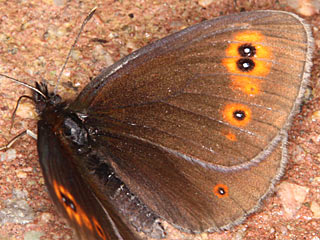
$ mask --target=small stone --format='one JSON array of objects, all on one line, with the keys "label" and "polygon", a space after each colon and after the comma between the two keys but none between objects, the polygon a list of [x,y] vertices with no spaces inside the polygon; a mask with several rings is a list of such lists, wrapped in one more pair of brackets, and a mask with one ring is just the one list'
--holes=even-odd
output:
[{"label": "small stone", "polygon": [[76,49],[72,51],[71,55],[72,59],[73,59],[78,61],[83,58],[82,53],[80,52],[81,51]]},{"label": "small stone", "polygon": [[22,171],[18,171],[17,173],[17,177],[23,179],[27,178],[28,174],[26,172]]},{"label": "small stone", "polygon": [[315,177],[313,180],[313,182],[317,183],[315,184],[320,183],[320,177]]},{"label": "small stone", "polygon": [[320,111],[316,111],[314,112],[313,112],[311,117],[312,121],[319,121],[320,119]]},{"label": "small stone", "polygon": [[54,5],[59,6],[64,6],[66,1],[64,0],[53,0]]},{"label": "small stone", "polygon": [[282,182],[279,187],[278,194],[279,196],[284,209],[284,216],[289,219],[293,218],[297,213],[301,207],[305,199],[308,192],[309,192],[309,188],[295,184],[294,184],[287,182]]},{"label": "small stone", "polygon": [[0,210],[0,224],[13,223],[25,224],[33,221],[34,217],[34,213],[32,209],[25,200],[21,199],[8,199],[4,201],[3,200],[4,206],[5,207]]},{"label": "small stone", "polygon": [[198,3],[200,6],[205,7],[209,6],[210,4],[214,2],[214,0],[199,0]]},{"label": "small stone", "polygon": [[10,162],[16,158],[16,150],[14,149],[8,149],[6,152],[2,153],[1,154],[0,161],[5,161]]},{"label": "small stone", "polygon": [[21,102],[16,113],[19,116],[23,118],[34,119],[36,118],[37,114],[35,110],[34,105],[32,102],[24,101],[25,102]]},{"label": "small stone", "polygon": [[26,232],[24,235],[24,240],[40,240],[40,237],[44,235],[44,233],[39,231],[29,231],[31,232]]},{"label": "small stone", "polygon": [[311,16],[315,14],[319,11],[320,5],[319,1],[317,0],[287,0],[288,5],[294,9],[299,13],[302,15],[307,16]]},{"label": "small stone", "polygon": [[50,222],[54,218],[52,214],[47,212],[43,212],[45,213],[42,213],[40,217],[42,219],[40,220],[46,223]]},{"label": "small stone", "polygon": [[311,204],[310,209],[313,213],[313,218],[320,218],[320,206],[316,201],[312,201]]},{"label": "small stone", "polygon": [[96,60],[101,61],[105,63],[105,66],[109,66],[113,64],[114,62],[114,61],[111,56],[107,51],[105,51],[101,45],[97,45],[94,49],[93,51],[93,55]]},{"label": "small stone", "polygon": [[25,190],[21,190],[17,188],[14,188],[12,192],[14,197],[17,199],[26,199],[28,196],[28,192]]},{"label": "small stone", "polygon": [[304,150],[301,146],[297,145],[296,145],[294,149],[293,148],[292,157],[294,162],[297,163],[298,163],[304,160],[306,156],[306,154]]}]

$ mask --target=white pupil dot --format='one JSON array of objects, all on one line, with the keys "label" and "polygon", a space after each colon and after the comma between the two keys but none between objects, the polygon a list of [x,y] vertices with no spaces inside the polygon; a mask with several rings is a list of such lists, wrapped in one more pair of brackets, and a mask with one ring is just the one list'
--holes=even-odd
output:
[{"label": "white pupil dot", "polygon": [[71,209],[75,210],[75,208],[74,204],[71,203],[70,205]]},{"label": "white pupil dot", "polygon": [[221,188],[219,188],[219,193],[222,195],[226,194],[225,193],[225,191]]},{"label": "white pupil dot", "polygon": [[246,62],[244,63],[243,64],[244,69],[245,68],[249,68],[249,64]]},{"label": "white pupil dot", "polygon": [[236,117],[238,118],[242,118],[243,116],[243,114],[241,113],[236,113]]}]

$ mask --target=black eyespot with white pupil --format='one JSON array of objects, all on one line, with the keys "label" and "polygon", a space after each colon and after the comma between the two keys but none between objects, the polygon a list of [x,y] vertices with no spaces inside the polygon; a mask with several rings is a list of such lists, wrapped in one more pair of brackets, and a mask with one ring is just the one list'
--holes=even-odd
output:
[{"label": "black eyespot with white pupil", "polygon": [[244,111],[242,110],[237,110],[233,112],[233,116],[235,119],[240,121],[245,119],[246,117],[246,115]]},{"label": "black eyespot with white pupil", "polygon": [[253,59],[252,61],[253,56],[254,58],[256,54],[256,47],[255,47],[248,43],[244,44],[242,44],[242,45],[238,47],[238,52],[241,58],[237,61],[237,67],[243,72],[248,72],[254,69],[255,65],[255,63]]},{"label": "black eyespot with white pupil", "polygon": [[60,193],[62,198],[62,200],[66,206],[71,208],[72,210],[76,212],[77,210],[75,205],[72,200],[62,193]]},{"label": "black eyespot with white pupil", "polygon": [[250,44],[245,44],[241,45],[238,49],[238,53],[239,51],[240,56],[245,58],[254,57],[256,53],[256,48]]},{"label": "black eyespot with white pupil", "polygon": [[254,69],[255,65],[254,61],[252,59],[248,58],[242,58],[237,61],[237,65],[240,70],[244,72],[248,72]]}]

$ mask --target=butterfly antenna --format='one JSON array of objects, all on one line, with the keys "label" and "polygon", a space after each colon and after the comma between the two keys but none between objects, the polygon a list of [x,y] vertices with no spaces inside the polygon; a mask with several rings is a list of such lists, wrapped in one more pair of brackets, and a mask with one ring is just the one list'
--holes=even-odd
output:
[{"label": "butterfly antenna", "polygon": [[88,15],[84,20],[77,35],[73,44],[70,49],[65,61],[59,74],[56,86],[55,85],[54,93],[56,93],[62,74],[63,73],[67,63],[70,57],[72,52],[76,45],[83,30],[88,21],[91,19],[95,12],[97,8],[98,7],[94,7],[90,12]]},{"label": "butterfly antenna", "polygon": [[23,98],[26,98],[31,100],[34,101],[34,98],[31,97],[26,95],[22,95],[24,96],[20,96],[16,104],[16,106],[13,113],[12,114],[11,119],[11,123],[9,131],[10,134],[11,132],[11,131],[13,127],[14,121],[16,114],[16,113],[21,102]]},{"label": "butterfly antenna", "polygon": [[46,99],[47,99],[47,96],[38,89],[30,85],[19,80],[4,74],[0,73],[0,76],[7,78],[16,83],[24,86],[32,90],[40,95]]},{"label": "butterfly antenna", "polygon": [[[1,73],[0,72],[0,76],[7,78],[12,81],[18,84],[28,88],[42,96],[45,99],[47,99],[47,96],[42,92],[38,89],[26,83],[14,78]],[[17,111],[21,101],[23,98],[27,98],[32,100],[33,102],[34,100],[33,98],[29,96],[23,95],[24,96],[20,96],[18,100],[15,108],[11,118],[11,124],[9,130],[10,134],[13,127],[14,121],[16,114]],[[1,147],[0,149],[1,151]]]}]

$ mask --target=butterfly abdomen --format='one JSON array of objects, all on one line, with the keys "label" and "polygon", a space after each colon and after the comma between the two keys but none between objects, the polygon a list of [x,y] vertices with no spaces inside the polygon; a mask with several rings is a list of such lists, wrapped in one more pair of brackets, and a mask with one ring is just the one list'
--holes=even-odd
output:
[{"label": "butterfly abdomen", "polygon": [[130,191],[126,185],[119,179],[113,169],[96,154],[92,153],[88,157],[87,166],[90,172],[92,178],[94,178],[98,188],[99,188],[103,197],[107,197],[111,199],[114,204],[115,209],[117,209],[138,232],[142,232],[141,231],[154,238],[161,238],[165,236],[163,228],[159,221],[159,217],[155,214],[132,193]]}]

